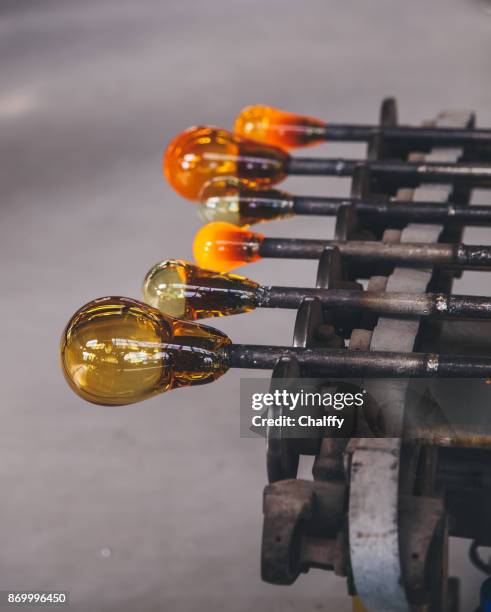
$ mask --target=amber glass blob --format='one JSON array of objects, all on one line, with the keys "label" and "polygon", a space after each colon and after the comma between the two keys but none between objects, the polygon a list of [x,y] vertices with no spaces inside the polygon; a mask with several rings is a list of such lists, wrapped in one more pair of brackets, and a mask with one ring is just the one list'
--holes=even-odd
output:
[{"label": "amber glass blob", "polygon": [[163,166],[165,176],[174,189],[183,196],[192,200],[199,200],[204,184],[212,178],[223,176],[233,176],[257,182],[260,186],[269,186],[282,180],[286,175],[286,167],[289,157],[287,153],[279,148],[243,138],[223,129],[207,126],[190,128],[176,137],[169,145],[164,155]]},{"label": "amber glass blob", "polygon": [[260,259],[259,249],[264,236],[258,233],[254,233],[226,222],[213,222],[204,226],[197,232],[193,245],[193,252],[195,260],[200,267],[210,270],[221,272],[228,272],[240,266]]},{"label": "amber glass blob", "polygon": [[219,331],[188,321],[183,321],[166,316],[154,308],[136,300],[122,297],[106,297],[92,301],[75,313],[64,330],[61,340],[61,361],[64,374],[72,389],[81,397],[94,403],[108,405],[121,405],[140,401],[159,393],[180,387],[210,382],[222,375],[228,368],[224,354],[220,349],[230,343],[229,337]]},{"label": "amber glass blob", "polygon": [[256,299],[259,285],[244,277],[232,274],[226,274],[204,269],[182,260],[167,260],[156,265],[148,272],[144,280],[142,289],[144,300],[162,312],[177,317],[193,320],[211,317],[225,316],[252,311],[256,306]]},{"label": "amber glass blob", "polygon": [[235,132],[241,136],[254,139],[268,144],[286,149],[302,147],[318,144],[325,141],[325,123],[310,117],[298,115],[263,105],[255,105],[244,108],[237,117],[235,123]]},{"label": "amber glass blob", "polygon": [[245,226],[266,221],[282,219],[293,215],[293,199],[290,194],[276,189],[260,189],[256,184],[252,185],[243,180],[229,177],[210,180],[204,187],[201,193],[200,215],[206,221],[224,221],[240,226]]}]

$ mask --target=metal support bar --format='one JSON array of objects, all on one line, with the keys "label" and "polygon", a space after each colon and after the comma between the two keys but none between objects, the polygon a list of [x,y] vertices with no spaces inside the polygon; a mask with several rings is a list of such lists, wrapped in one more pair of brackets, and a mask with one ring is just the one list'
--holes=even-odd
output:
[{"label": "metal support bar", "polygon": [[464,164],[437,162],[372,161],[368,162],[364,160],[310,158],[304,157],[288,157],[286,172],[291,175],[313,175],[347,177],[352,176],[357,167],[366,165],[375,177],[394,182],[399,186],[414,187],[425,183],[470,185],[474,187],[487,188],[491,187],[491,165],[481,164]]},{"label": "metal support bar", "polygon": [[491,269],[491,247],[478,245],[427,243],[386,243],[375,241],[347,241],[303,239],[293,238],[264,238],[259,247],[259,256],[266,258],[311,259],[319,259],[326,247],[337,247],[340,251],[342,256],[348,260],[359,260],[372,263],[383,262],[407,267],[424,266],[464,269]]},{"label": "metal support bar", "polygon": [[[383,221],[400,223],[414,221],[428,223],[435,223],[442,224],[448,221],[452,221],[470,226],[485,226],[491,223],[491,205],[469,206],[456,204],[442,203],[429,201],[405,202],[397,202],[397,206],[389,200],[382,200],[374,201],[351,198],[293,196],[292,212],[299,215],[335,216],[341,207],[349,205],[354,205],[358,214],[378,218]],[[270,202],[276,202],[271,197]],[[267,202],[266,197],[262,201]]]},{"label": "metal support bar", "polygon": [[366,311],[389,315],[393,314],[413,316],[427,316],[435,318],[458,318],[481,319],[491,318],[491,298],[480,296],[473,296],[424,293],[420,294],[397,292],[384,292],[332,289],[326,290],[314,288],[272,287],[261,287],[258,293],[257,306],[269,308],[298,308],[306,297],[318,299],[324,308],[337,308]]}]

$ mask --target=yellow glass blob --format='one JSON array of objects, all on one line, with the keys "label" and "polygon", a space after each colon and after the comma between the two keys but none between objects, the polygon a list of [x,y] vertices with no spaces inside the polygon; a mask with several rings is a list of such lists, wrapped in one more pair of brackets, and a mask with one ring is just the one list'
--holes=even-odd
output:
[{"label": "yellow glass blob", "polygon": [[164,154],[163,165],[164,173],[171,186],[181,195],[192,200],[199,200],[204,183],[215,177],[232,176],[254,181],[260,186],[269,186],[282,180],[286,175],[286,167],[289,157],[287,153],[281,149],[243,138],[223,129],[209,126],[191,127],[176,137],[170,144]]},{"label": "yellow glass blob", "polygon": [[226,274],[204,269],[182,260],[167,260],[152,267],[145,277],[142,289],[144,300],[162,312],[177,317],[194,320],[210,317],[225,316],[252,311],[256,306],[256,298],[259,285],[244,277],[232,274]]},{"label": "yellow glass blob", "polygon": [[64,374],[71,388],[81,397],[94,403],[108,405],[121,405],[140,401],[159,393],[180,387],[211,382],[223,374],[228,368],[225,355],[221,349],[230,343],[229,338],[221,332],[192,322],[175,319],[164,315],[154,308],[136,300],[122,297],[106,297],[90,302],[75,313],[64,330],[61,340],[61,361]]},{"label": "yellow glass blob", "polygon": [[232,177],[214,178],[205,184],[201,194],[200,216],[206,221],[223,221],[240,226],[244,226],[271,220],[276,220],[293,216],[293,199],[290,194],[276,189],[260,189],[255,183],[251,184],[246,181]]},{"label": "yellow glass blob", "polygon": [[353,596],[352,601],[352,612],[367,612],[366,608],[364,607],[362,602],[360,598],[357,596]]},{"label": "yellow glass blob", "polygon": [[193,245],[193,252],[195,260],[200,267],[219,272],[228,272],[242,265],[261,259],[259,252],[260,246],[264,236],[258,233],[254,233],[225,222],[213,222],[202,227],[196,234]]},{"label": "yellow glass blob", "polygon": [[254,139],[268,144],[286,149],[302,147],[318,144],[325,141],[324,133],[325,123],[319,120],[310,117],[294,114],[264,105],[253,105],[243,109],[237,117],[235,123],[235,132],[241,136]]}]

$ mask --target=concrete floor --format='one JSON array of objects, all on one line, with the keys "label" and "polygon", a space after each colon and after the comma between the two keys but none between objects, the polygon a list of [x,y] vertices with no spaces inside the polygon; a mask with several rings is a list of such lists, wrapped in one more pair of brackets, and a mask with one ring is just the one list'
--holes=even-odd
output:
[{"label": "concrete floor", "polygon": [[[375,122],[382,96],[397,95],[403,121],[416,123],[445,108],[475,109],[481,125],[491,125],[491,20],[484,0],[415,0],[411,2],[344,0],[250,0],[246,2],[170,0],[107,0],[75,2],[56,0],[0,0],[0,170],[2,314],[0,468],[3,495],[0,507],[0,589],[69,589],[74,610],[86,612],[219,611],[350,611],[343,580],[315,570],[287,589],[259,581],[261,495],[265,480],[263,443],[240,438],[237,394],[241,372],[233,371],[212,386],[178,391],[131,407],[105,408],[86,404],[69,390],[58,368],[58,339],[66,321],[79,305],[107,293],[139,297],[140,282],[150,265],[167,257],[191,258],[191,240],[200,223],[192,204],[177,197],[161,178],[161,150],[173,135],[192,124],[211,123],[230,126],[237,111],[248,103],[263,102],[338,121]],[[262,311],[216,324],[238,341],[285,343],[291,338],[294,313]],[[312,283],[315,267],[311,262],[265,262],[250,266],[245,273],[260,282]],[[466,543],[452,542],[452,569],[465,577],[463,611],[473,610],[481,577],[467,564]],[[267,235],[331,237],[331,221],[299,219],[263,228]],[[286,184],[293,192],[347,194],[347,180],[295,179]],[[457,290],[483,293],[482,276],[467,274]],[[325,148],[335,155],[364,154],[359,146]],[[490,242],[484,231],[468,233],[467,241]]]}]

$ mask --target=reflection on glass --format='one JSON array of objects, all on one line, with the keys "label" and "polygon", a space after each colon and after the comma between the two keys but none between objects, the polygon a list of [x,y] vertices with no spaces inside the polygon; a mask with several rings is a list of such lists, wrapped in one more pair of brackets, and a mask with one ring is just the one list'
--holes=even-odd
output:
[{"label": "reflection on glass", "polygon": [[244,137],[251,138],[265,143],[287,149],[302,147],[318,144],[325,141],[325,123],[310,117],[299,115],[262,105],[255,105],[244,108],[235,120],[235,132]]},{"label": "reflection on glass", "polygon": [[105,297],[88,303],[74,314],[63,333],[60,347],[62,368],[65,376],[72,389],[84,399],[99,404],[116,405],[133,403],[174,388],[209,382],[221,376],[228,368],[220,349],[231,342],[226,335],[216,330],[192,322],[175,319],[164,315],[157,310],[139,301],[121,297]]},{"label": "reflection on glass", "polygon": [[286,175],[287,153],[277,147],[273,147],[235,135],[225,130],[208,126],[190,128],[176,137],[169,145],[164,155],[163,166],[165,176],[173,188],[181,195],[192,200],[199,200],[204,184],[211,179],[222,176],[231,176],[253,181],[262,186],[269,186],[282,180]]},{"label": "reflection on glass", "polygon": [[240,226],[244,226],[271,220],[276,220],[288,217],[293,215],[293,199],[290,194],[276,189],[261,189],[255,184],[231,177],[213,179],[206,183],[201,193],[201,203],[200,214],[205,221],[223,221]]},{"label": "reflection on glass", "polygon": [[260,246],[264,236],[258,233],[254,233],[226,222],[213,222],[204,226],[197,232],[193,245],[193,252],[196,263],[203,268],[220,272],[228,272],[242,265],[261,259],[259,252]]},{"label": "reflection on glass", "polygon": [[232,274],[226,274],[204,269],[182,260],[167,260],[156,265],[148,272],[145,278],[142,289],[144,300],[162,312],[177,317],[193,320],[211,317],[225,316],[252,311],[256,306],[256,296],[259,285],[244,277]]}]

